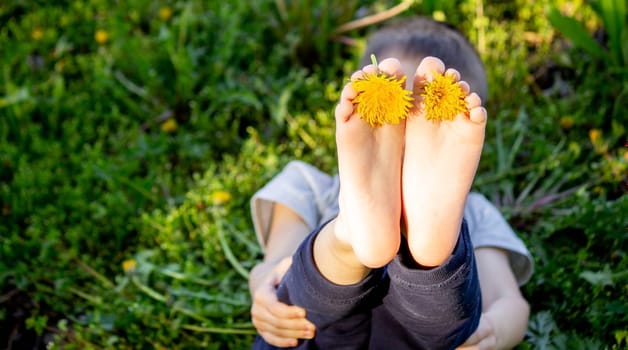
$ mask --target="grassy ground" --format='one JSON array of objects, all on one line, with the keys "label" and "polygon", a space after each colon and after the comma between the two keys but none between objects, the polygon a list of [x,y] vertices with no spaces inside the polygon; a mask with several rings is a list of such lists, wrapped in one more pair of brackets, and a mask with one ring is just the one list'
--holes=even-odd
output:
[{"label": "grassy ground", "polygon": [[[261,258],[249,217],[248,198],[291,159],[304,159],[327,171],[334,172],[333,119],[331,113],[345,78],[354,70],[363,39],[377,24],[335,35],[333,31],[346,21],[396,5],[391,1],[347,1],[331,8],[322,0],[302,9],[283,1],[127,1],[114,4],[104,0],[47,2],[26,0],[0,3],[0,348],[131,349],[246,349],[254,333],[248,317],[250,302],[246,284],[247,271]],[[416,3],[401,15],[434,13],[453,23],[470,37],[485,61],[490,79],[488,138],[475,186],[498,206],[530,248],[536,260],[536,272],[523,291],[533,307],[528,334],[520,349],[620,349],[628,347],[628,306],[627,167],[628,76],[622,54],[626,44],[614,42],[608,24],[583,1],[552,1],[549,5],[515,1],[484,4],[479,0]],[[547,21],[551,5],[584,26],[593,39],[608,48],[599,52],[576,48]]]}]

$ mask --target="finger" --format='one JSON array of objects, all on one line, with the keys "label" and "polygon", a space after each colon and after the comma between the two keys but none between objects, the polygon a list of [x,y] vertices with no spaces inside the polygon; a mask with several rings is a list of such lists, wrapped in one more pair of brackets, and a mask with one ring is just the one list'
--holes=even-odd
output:
[{"label": "finger", "polygon": [[[281,322],[257,322],[256,330],[257,328],[258,332],[264,332],[275,335],[275,336],[285,338],[293,338],[310,339],[314,337],[315,332],[313,328],[311,329],[304,328],[301,324],[300,327],[297,322],[292,324],[279,321]],[[289,327],[287,328],[281,328],[283,327]]]},{"label": "finger", "polygon": [[262,321],[273,325],[277,329],[314,330],[315,326],[305,318],[306,314],[305,309],[297,306],[288,305],[277,300],[274,291],[270,293],[256,293],[251,311],[252,317],[256,318]]},{"label": "finger", "polygon": [[315,333],[315,326],[305,319],[280,319],[275,317],[267,310],[256,310],[252,315],[252,322],[258,332],[258,333],[265,332],[281,337],[288,338],[302,338],[309,339],[313,337]]},{"label": "finger", "polygon": [[479,350],[479,349],[478,345],[462,345],[455,349],[457,350]]},{"label": "finger", "polygon": [[268,300],[266,307],[275,317],[285,319],[304,319],[306,316],[306,312],[303,308],[296,306],[285,304],[275,299],[273,300]]},{"label": "finger", "polygon": [[257,318],[261,320],[275,325],[279,328],[295,329],[297,328],[301,329],[312,328],[315,326],[305,318],[305,312],[302,308],[290,306],[279,302],[271,304],[261,304],[257,303],[253,304],[251,311],[252,317]]},{"label": "finger", "polygon": [[260,336],[269,344],[278,347],[292,347],[297,346],[298,342],[298,338],[289,338],[281,337],[271,333],[267,332],[259,332]]},{"label": "finger", "polygon": [[[291,258],[290,256],[283,259],[277,264],[275,268],[275,272],[276,272],[283,277],[291,265],[292,261],[292,256]],[[349,89],[345,92],[343,88],[343,92],[344,94],[343,99],[350,99],[354,98],[357,94],[353,88]]]},{"label": "finger", "polygon": [[268,332],[283,337],[306,338],[310,338],[313,336],[315,329],[314,325],[305,319],[283,319],[275,317],[269,310],[255,306],[252,310],[251,315],[252,322],[258,332]]},{"label": "finger", "polygon": [[484,318],[482,317],[477,328],[473,334],[464,342],[463,346],[478,345],[484,338],[488,337],[491,333],[491,328]]},{"label": "finger", "polygon": [[464,344],[460,347],[463,349],[474,349],[473,346],[477,346],[478,344],[482,339],[481,335],[479,334],[477,330],[463,343]]},{"label": "finger", "polygon": [[497,349],[496,338],[495,336],[489,336],[485,338],[478,344],[477,350],[495,350]]},{"label": "finger", "polygon": [[272,283],[267,283],[266,285],[260,286],[253,296],[253,306],[258,305],[271,312],[275,317],[282,318],[304,318],[306,314],[304,309],[297,306],[290,305],[280,302],[277,298],[276,291]]}]

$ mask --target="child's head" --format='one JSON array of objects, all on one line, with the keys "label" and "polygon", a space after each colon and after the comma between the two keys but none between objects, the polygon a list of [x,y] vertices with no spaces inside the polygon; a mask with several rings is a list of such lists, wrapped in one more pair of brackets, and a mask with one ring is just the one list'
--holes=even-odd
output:
[{"label": "child's head", "polygon": [[487,79],[482,62],[474,48],[460,32],[444,24],[425,17],[413,17],[404,19],[378,30],[369,38],[366,50],[361,60],[361,66],[371,63],[370,55],[374,54],[379,60],[389,57],[395,57],[400,60],[404,71],[410,80],[421,60],[427,56],[434,56],[440,58],[447,68],[455,68],[460,72],[462,77],[484,101],[487,97]]}]

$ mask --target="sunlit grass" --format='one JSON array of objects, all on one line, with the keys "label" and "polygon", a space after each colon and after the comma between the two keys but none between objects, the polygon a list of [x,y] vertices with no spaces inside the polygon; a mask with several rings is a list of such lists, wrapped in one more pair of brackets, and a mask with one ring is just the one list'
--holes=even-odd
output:
[{"label": "sunlit grass", "polygon": [[[317,0],[311,6],[322,11],[287,13],[285,23],[272,20],[278,14],[275,1],[242,2],[150,1],[123,2],[114,6],[103,0],[42,5],[3,2],[0,6],[0,68],[0,315],[0,339],[7,339],[18,324],[25,340],[55,333],[54,343],[67,349],[181,348],[246,349],[252,340],[246,274],[262,256],[250,223],[248,199],[292,158],[303,159],[331,173],[335,168],[333,110],[347,75],[357,67],[356,49],[340,42],[358,45],[371,28],[349,31],[330,46],[323,40],[300,40],[284,28],[303,19],[309,28],[316,23],[312,15],[332,10]],[[585,344],[619,348],[627,346],[628,300],[626,292],[628,258],[625,219],[628,206],[624,190],[628,168],[626,137],[628,87],[617,71],[604,71],[594,58],[571,50],[545,19],[544,4],[461,2],[442,2],[438,15],[454,21],[477,45],[491,79],[486,144],[474,187],[496,204],[529,247],[536,260],[536,273],[522,291],[533,307],[529,335],[521,348],[534,349],[546,345],[567,350]],[[591,12],[579,2],[557,1],[551,2],[596,25]],[[307,57],[325,57],[325,62],[298,62],[303,53],[327,48],[331,51]],[[376,0],[365,12],[386,9],[397,3]],[[328,34],[333,32],[333,18],[326,18]]]}]

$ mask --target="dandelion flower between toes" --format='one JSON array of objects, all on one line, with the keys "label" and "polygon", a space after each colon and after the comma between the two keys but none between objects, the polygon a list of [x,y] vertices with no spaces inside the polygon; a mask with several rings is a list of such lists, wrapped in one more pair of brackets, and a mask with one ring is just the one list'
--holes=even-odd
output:
[{"label": "dandelion flower between toes", "polygon": [[[358,94],[352,103],[357,106],[357,114],[372,127],[378,127],[384,124],[397,124],[402,120],[407,118],[414,101],[411,91],[403,89],[406,77],[396,78],[378,70],[375,74],[365,73],[363,77],[350,82]],[[434,74],[434,79],[423,87],[420,95],[423,99],[423,109],[426,119],[434,121],[454,120],[457,115],[461,113],[468,117],[470,113],[465,101],[466,93],[456,80],[455,76],[451,74]],[[373,66],[378,67],[375,55],[371,55]]]},{"label": "dandelion flower between toes", "polygon": [[424,110],[426,119],[434,121],[449,120],[453,120],[458,114],[462,113],[468,117],[469,115],[469,110],[465,101],[466,93],[458,83],[453,74],[435,74],[434,80],[424,85],[422,94]]},{"label": "dandelion flower between toes", "polygon": [[[403,88],[406,78],[405,76],[398,79],[378,70],[377,74],[371,74],[365,73],[363,77],[352,81],[352,86],[358,94],[353,101],[353,105],[357,104],[357,114],[372,127],[379,127],[386,123],[393,124],[397,124],[402,120],[406,118],[413,104],[412,92]],[[374,67],[378,67],[374,55],[371,55]]]}]

